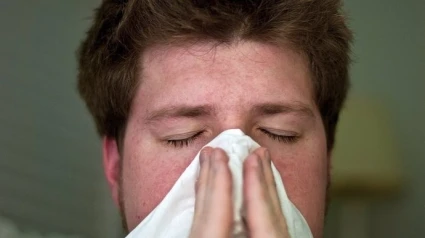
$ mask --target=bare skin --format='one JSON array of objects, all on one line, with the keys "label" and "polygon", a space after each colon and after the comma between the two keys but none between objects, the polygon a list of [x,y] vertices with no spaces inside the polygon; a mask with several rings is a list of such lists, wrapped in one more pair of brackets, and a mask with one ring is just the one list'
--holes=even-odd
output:
[{"label": "bare skin", "polygon": [[[196,200],[194,222],[192,226],[191,238],[221,237],[231,237],[233,216],[232,203],[232,185],[231,174],[228,165],[228,159],[224,151],[219,148],[215,149],[207,147],[201,153],[200,159],[201,169],[197,186]],[[244,204],[246,204],[246,222],[250,237],[255,238],[267,237],[272,238],[282,238],[289,237],[285,218],[282,212],[271,168],[271,160],[269,152],[264,148],[258,148],[245,160],[243,169],[244,175]]]},{"label": "bare skin", "polygon": [[[201,148],[226,129],[240,129],[263,147],[246,161],[244,183],[248,209],[248,223],[251,234],[262,236],[265,231],[275,230],[275,237],[285,232],[283,218],[276,204],[276,195],[269,177],[270,166],[268,160],[272,160],[283,180],[289,198],[302,213],[316,238],[322,238],[329,160],[323,123],[314,99],[312,79],[305,58],[288,47],[278,47],[256,42],[245,41],[227,45],[200,43],[183,46],[158,46],[147,49],[141,57],[140,85],[133,100],[122,147],[120,152],[114,138],[105,137],[103,141],[103,159],[105,172],[114,200],[120,208],[130,231],[136,227],[162,200]],[[227,234],[230,209],[228,203],[231,189],[228,170],[224,165],[226,159],[219,156],[218,160],[205,160],[208,171],[216,171],[215,176],[209,175],[204,189],[199,185],[196,224],[203,225],[198,219],[224,220],[222,234]],[[211,208],[213,201],[199,197],[219,196],[223,209]],[[266,159],[263,153],[265,147],[271,156]],[[256,157],[261,157],[261,163],[257,163]],[[193,232],[200,231],[195,225]],[[217,161],[219,170],[214,170]],[[218,227],[209,227],[216,232]]]}]

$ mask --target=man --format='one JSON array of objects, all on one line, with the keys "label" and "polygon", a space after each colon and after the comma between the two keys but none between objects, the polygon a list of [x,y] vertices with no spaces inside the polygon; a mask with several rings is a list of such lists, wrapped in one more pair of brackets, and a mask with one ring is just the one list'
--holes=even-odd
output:
[{"label": "man", "polygon": [[[337,0],[261,0],[241,1],[217,0],[213,1],[189,0],[104,0],[97,11],[96,19],[79,51],[79,90],[95,120],[99,133],[103,139],[103,159],[105,172],[114,200],[120,209],[126,229],[132,230],[158,205],[199,150],[213,138],[225,129],[238,128],[262,145],[244,163],[244,196],[247,213],[246,223],[252,237],[287,237],[285,219],[279,206],[270,166],[272,160],[283,180],[289,197],[304,216],[315,237],[322,237],[329,179],[329,171],[338,115],[345,99],[348,85],[349,44],[351,36],[341,12],[341,3]],[[232,226],[231,178],[225,153],[219,149],[207,148],[201,154],[201,171],[197,187],[195,214],[192,229],[192,237],[228,237]]]}]

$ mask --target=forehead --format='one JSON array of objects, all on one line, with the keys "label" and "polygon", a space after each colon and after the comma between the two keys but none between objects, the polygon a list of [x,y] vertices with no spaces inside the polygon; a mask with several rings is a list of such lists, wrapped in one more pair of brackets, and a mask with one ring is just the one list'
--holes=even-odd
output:
[{"label": "forehead", "polygon": [[210,71],[228,72],[235,68],[240,69],[244,68],[246,73],[252,73],[261,69],[265,73],[274,71],[278,68],[282,70],[287,74],[302,73],[309,74],[306,58],[291,48],[283,46],[278,47],[274,45],[250,41],[239,41],[241,42],[216,44],[209,42],[176,46],[170,45],[160,45],[148,48],[143,54],[141,58],[142,78],[154,78],[157,80],[157,76],[179,72],[183,74],[204,72],[206,74],[213,73]]},{"label": "forehead", "polygon": [[240,108],[258,103],[266,103],[280,101],[308,104],[314,106],[311,78],[305,59],[301,55],[289,48],[275,46],[254,42],[241,42],[237,43],[216,45],[212,43],[206,43],[183,46],[156,46],[145,51],[141,59],[141,72],[140,77],[141,83],[133,104],[137,108],[143,108],[148,111],[160,107],[176,103],[183,104],[215,104],[232,108]]}]

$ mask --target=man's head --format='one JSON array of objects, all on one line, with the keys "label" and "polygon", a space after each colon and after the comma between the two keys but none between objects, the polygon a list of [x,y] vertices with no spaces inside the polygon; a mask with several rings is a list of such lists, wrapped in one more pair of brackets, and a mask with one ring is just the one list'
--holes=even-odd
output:
[{"label": "man's head", "polygon": [[318,236],[322,233],[330,152],[334,142],[336,123],[348,89],[349,43],[351,36],[342,17],[339,0],[307,0],[217,1],[185,0],[167,1],[155,0],[120,1],[105,0],[98,10],[94,24],[80,50],[79,90],[95,120],[99,133],[104,139],[103,147],[105,171],[115,199],[119,204],[129,229],[134,228],[162,199],[201,147],[225,129],[239,128],[269,150],[287,188],[289,197],[305,216],[314,233]]}]

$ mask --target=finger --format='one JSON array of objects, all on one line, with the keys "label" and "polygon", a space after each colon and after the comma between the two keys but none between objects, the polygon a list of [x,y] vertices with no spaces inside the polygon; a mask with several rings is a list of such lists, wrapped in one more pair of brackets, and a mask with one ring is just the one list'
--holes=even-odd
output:
[{"label": "finger", "polygon": [[205,199],[206,189],[206,185],[208,181],[208,177],[211,165],[210,164],[210,158],[213,151],[213,148],[209,147],[205,147],[201,152],[199,157],[200,161],[200,172],[197,180],[195,184],[196,197],[195,208],[195,212],[200,213],[202,213],[202,204],[204,203]]},{"label": "finger", "polygon": [[207,188],[206,198],[206,202],[211,210],[209,211],[213,220],[211,222],[219,224],[222,223],[231,224],[233,215],[232,210],[232,179],[230,169],[228,165],[228,157],[225,152],[221,149],[214,149],[211,158],[211,164],[208,181]]},{"label": "finger", "polygon": [[271,229],[271,227],[265,228],[262,220],[270,216],[268,211],[269,209],[267,206],[268,194],[267,189],[265,185],[265,178],[263,174],[261,160],[257,153],[253,153],[247,157],[244,163],[243,172],[244,182],[243,186],[244,196],[244,201],[246,212],[246,222],[251,235],[255,237],[257,233],[261,230],[267,229]]},{"label": "finger", "polygon": [[201,163],[208,164],[208,173],[203,173],[203,181],[206,181],[199,184],[198,191],[203,191],[203,200],[196,202],[194,221],[192,226],[191,237],[230,237],[233,219],[232,200],[232,183],[230,171],[228,164],[228,157],[222,150],[212,149],[210,156],[206,160]]},{"label": "finger", "polygon": [[261,147],[254,151],[261,159],[262,166],[262,170],[264,175],[265,181],[273,209],[277,212],[281,212],[280,202],[279,197],[277,192],[276,183],[271,166],[271,159],[269,151],[265,148]]},{"label": "finger", "polygon": [[[285,237],[287,233],[286,223],[282,214],[280,211],[280,206],[276,207],[273,202],[269,188],[270,179],[270,174],[268,174],[266,179],[266,173],[271,173],[266,169],[269,163],[264,163],[266,153],[259,153],[263,150],[259,150],[249,156],[244,163],[244,194],[246,210],[246,217],[248,228],[252,237]],[[278,200],[277,193],[276,191],[274,200]]]},{"label": "finger", "polygon": [[210,163],[209,157],[210,158],[213,151],[213,148],[209,147],[206,147],[201,150],[199,157],[200,171],[197,179],[195,185],[195,190],[196,192],[199,186],[199,183],[204,183],[207,181]]},{"label": "finger", "polygon": [[260,158],[261,166],[262,171],[264,175],[265,182],[267,186],[271,185],[275,186],[274,183],[275,185],[274,177],[271,168],[271,161],[268,150],[266,148],[262,147],[258,148],[252,153],[254,153]]}]

